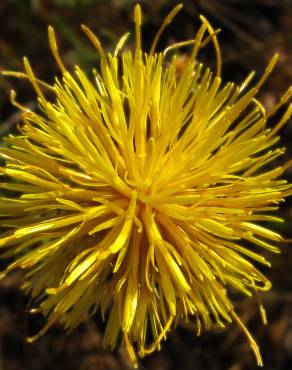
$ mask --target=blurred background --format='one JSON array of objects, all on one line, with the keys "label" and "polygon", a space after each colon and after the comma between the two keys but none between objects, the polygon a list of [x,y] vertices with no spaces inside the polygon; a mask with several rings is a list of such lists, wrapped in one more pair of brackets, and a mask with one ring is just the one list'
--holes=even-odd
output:
[{"label": "blurred background", "polygon": [[[47,27],[50,23],[55,28],[63,61],[69,69],[78,63],[88,72],[99,64],[97,54],[80,29],[80,24],[86,24],[96,33],[106,50],[112,51],[121,35],[130,30],[133,34],[133,8],[136,0],[0,0],[0,69],[22,71],[22,56],[28,56],[38,78],[52,83],[55,75],[60,74],[48,47]],[[239,84],[251,70],[256,70],[259,76],[274,53],[280,52],[280,61],[260,94],[260,100],[268,110],[274,105],[292,82],[292,0],[185,0],[183,9],[164,34],[159,45],[160,50],[174,42],[192,38],[200,24],[198,14],[204,14],[215,28],[222,28],[219,36],[223,57],[223,77],[226,82],[231,80]],[[67,336],[57,325],[32,345],[26,342],[26,337],[35,333],[45,324],[43,317],[28,314],[29,300],[20,290],[21,273],[17,272],[0,281],[0,370],[118,370],[131,368],[126,355],[118,349],[113,353],[101,346],[103,325],[99,317],[95,317]],[[261,297],[267,311],[269,324],[265,327],[261,321],[256,299],[247,299],[239,295],[234,296],[237,310],[255,337],[262,351],[265,369],[292,370],[292,248],[290,243],[282,243],[282,255],[268,256],[273,265],[272,269],[264,271],[273,282],[273,289]],[[183,324],[170,334],[160,351],[140,361],[140,369],[171,370],[216,370],[235,370],[256,369],[255,360],[247,342],[236,325],[232,325],[224,330],[218,330],[196,337],[193,328]],[[0,77],[0,139],[16,130],[22,115],[10,104],[9,95],[12,88],[18,92],[18,100],[32,109],[36,107],[34,93],[27,81]],[[164,16],[179,2],[170,0],[146,0],[140,2],[143,9],[143,42],[145,49],[149,46]],[[292,238],[292,200],[281,207],[280,215],[286,218],[285,224],[270,225],[287,238]],[[286,146],[287,151],[281,163],[292,157],[292,122],[282,129],[282,144]],[[200,59],[212,67],[215,59],[212,47],[208,47],[200,55]],[[287,178],[292,182],[292,172],[287,171]],[[183,67],[183,49],[180,61]],[[126,44],[131,47],[132,39]],[[6,264],[2,260],[1,268]]]}]

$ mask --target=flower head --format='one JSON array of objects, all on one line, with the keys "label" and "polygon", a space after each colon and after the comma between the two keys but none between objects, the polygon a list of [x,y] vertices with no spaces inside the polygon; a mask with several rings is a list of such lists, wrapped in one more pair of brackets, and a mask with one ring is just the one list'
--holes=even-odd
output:
[{"label": "flower head", "polygon": [[[35,298],[39,309],[49,320],[42,333],[57,320],[70,330],[100,309],[107,322],[104,343],[114,348],[121,339],[134,361],[136,351],[141,357],[159,348],[169,329],[182,319],[196,321],[198,331],[237,322],[247,336],[260,364],[261,358],[256,343],[235,312],[228,295],[229,288],[233,287],[247,295],[270,289],[271,283],[252,263],[270,266],[268,261],[257,251],[261,248],[278,253],[275,243],[281,241],[281,236],[262,225],[262,221],[280,221],[270,214],[291,191],[291,187],[281,177],[286,166],[272,166],[271,162],[285,151],[277,146],[278,131],[291,116],[291,105],[277,125],[270,129],[267,119],[273,112],[267,112],[256,98],[258,91],[275,65],[277,56],[272,59],[263,76],[250,90],[246,89],[252,78],[253,73],[239,86],[221,81],[221,60],[217,34],[205,18],[194,40],[186,41],[170,46],[162,53],[156,52],[156,47],[163,30],[180,9],[180,4],[166,18],[156,36],[149,52],[143,53],[141,43],[141,13],[139,5],[135,7],[136,50],[120,52],[129,34],[122,37],[113,54],[105,53],[95,35],[84,25],[84,30],[100,54],[100,64],[91,80],[78,66],[73,73],[67,70],[60,58],[53,29],[49,27],[50,46],[63,75],[50,86],[36,78],[28,61],[24,58],[25,73],[11,74],[29,79],[37,94],[40,113],[35,113],[17,103],[13,92],[11,101],[23,111],[23,123],[19,129],[20,135],[8,135],[9,147],[0,150],[7,163],[0,171],[13,180],[0,186],[19,195],[0,199],[1,226],[6,229],[0,240],[2,257],[15,257],[6,272],[21,267],[25,272],[24,288]],[[213,42],[218,60],[215,73],[198,62],[198,50],[209,42]],[[191,52],[179,74],[176,67],[176,55],[173,50],[190,44]],[[274,110],[291,98],[290,88]],[[55,95],[52,102],[45,97],[47,89]]]}]

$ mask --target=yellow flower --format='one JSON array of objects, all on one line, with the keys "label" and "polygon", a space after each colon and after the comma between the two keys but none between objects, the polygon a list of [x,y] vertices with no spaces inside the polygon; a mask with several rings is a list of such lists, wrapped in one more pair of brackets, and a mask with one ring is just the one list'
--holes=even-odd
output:
[{"label": "yellow flower", "polygon": [[[136,50],[120,52],[129,34],[122,37],[113,54],[105,53],[95,35],[83,25],[84,30],[100,54],[100,65],[90,80],[78,66],[72,74],[64,66],[59,56],[54,31],[49,27],[50,46],[63,75],[51,87],[35,77],[28,60],[24,58],[25,73],[5,73],[29,79],[37,94],[40,112],[35,113],[17,103],[13,91],[12,102],[23,111],[23,123],[18,136],[8,135],[9,148],[0,149],[1,156],[8,162],[0,171],[15,181],[1,182],[1,187],[15,193],[0,200],[1,227],[6,229],[0,240],[2,257],[16,257],[4,274],[16,268],[25,269],[24,287],[36,300],[38,310],[48,317],[48,323],[39,335],[56,321],[71,329],[100,309],[107,322],[103,343],[113,348],[121,341],[135,363],[135,352],[143,356],[159,348],[168,331],[182,319],[196,321],[198,331],[237,322],[248,339],[260,365],[261,357],[256,343],[236,313],[228,296],[230,286],[248,295],[270,289],[271,283],[252,263],[271,265],[257,250],[263,248],[273,252],[280,251],[274,244],[282,240],[280,235],[261,225],[263,221],[282,221],[267,213],[277,209],[280,202],[291,193],[291,187],[281,176],[287,166],[270,165],[285,149],[275,146],[279,139],[277,132],[289,118],[292,110],[291,104],[277,125],[270,129],[266,119],[291,98],[291,87],[272,111],[267,113],[255,97],[279,57],[273,57],[263,76],[249,91],[245,89],[252,79],[253,73],[239,86],[221,81],[221,60],[217,34],[205,18],[201,17],[202,24],[194,40],[174,44],[161,53],[155,51],[162,32],[181,8],[177,6],[165,19],[153,42],[150,52],[143,52],[141,44],[141,12],[138,4],[135,9]],[[215,74],[197,61],[198,50],[212,41],[218,62]],[[175,49],[188,44],[192,49],[182,68],[177,72]],[[47,90],[55,95],[52,103],[45,95]]]}]

